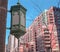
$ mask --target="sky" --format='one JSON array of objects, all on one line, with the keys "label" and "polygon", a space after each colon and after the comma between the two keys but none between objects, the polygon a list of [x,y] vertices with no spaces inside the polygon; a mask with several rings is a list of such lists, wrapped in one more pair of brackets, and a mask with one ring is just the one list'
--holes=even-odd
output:
[{"label": "sky", "polygon": [[[27,9],[26,16],[26,28],[28,28],[32,23],[35,18],[39,15],[40,15],[40,13],[44,11],[45,9],[49,9],[51,6],[55,6],[58,7],[58,1],[60,0],[20,0],[20,4],[26,8]],[[7,6],[8,10],[9,11],[10,10],[11,6],[13,6],[17,4],[18,0],[8,0],[8,8]],[[9,13],[11,12],[7,12],[7,19],[6,24],[7,22],[6,27],[10,27],[10,26],[11,22],[10,24],[11,20],[11,14]],[[10,34],[10,30],[6,29],[6,45],[8,42],[8,37]]]}]

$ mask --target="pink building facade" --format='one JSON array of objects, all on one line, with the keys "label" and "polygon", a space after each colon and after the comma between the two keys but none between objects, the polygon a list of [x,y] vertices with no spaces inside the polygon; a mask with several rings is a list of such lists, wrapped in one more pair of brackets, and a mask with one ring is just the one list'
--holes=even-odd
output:
[{"label": "pink building facade", "polygon": [[[60,27],[60,9],[55,7],[51,7],[50,9],[46,10],[43,12],[37,17],[35,19],[30,27],[28,28],[26,33],[23,37],[25,43],[28,43],[28,52],[52,52],[50,51],[55,52],[60,52],[59,48],[60,50],[60,36],[59,35],[60,29],[59,25]],[[32,41],[32,45],[30,45],[31,43]]]},{"label": "pink building facade", "polygon": [[18,50],[18,39],[14,37],[14,36],[10,34],[10,36],[8,38],[8,47],[7,45],[8,49],[7,47],[8,52],[17,52]]}]

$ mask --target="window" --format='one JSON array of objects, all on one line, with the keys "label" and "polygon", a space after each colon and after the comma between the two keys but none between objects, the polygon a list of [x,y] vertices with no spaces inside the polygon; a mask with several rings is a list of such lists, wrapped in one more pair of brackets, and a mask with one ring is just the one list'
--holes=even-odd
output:
[{"label": "window", "polygon": [[60,31],[60,27],[59,27],[56,29]]},{"label": "window", "polygon": [[53,16],[50,16],[48,17],[53,18]]},{"label": "window", "polygon": [[43,30],[45,31],[50,31],[47,29],[47,28]]},{"label": "window", "polygon": [[60,19],[59,20],[58,18],[57,23],[60,24]]},{"label": "window", "polygon": [[60,35],[57,36],[60,37]]},{"label": "window", "polygon": [[38,48],[36,48],[36,51],[38,51]]},{"label": "window", "polygon": [[53,22],[54,21],[50,21],[51,25]]},{"label": "window", "polygon": [[1,14],[1,9],[0,11],[0,16]]},{"label": "window", "polygon": [[60,41],[60,36],[58,38]]},{"label": "window", "polygon": [[50,21],[53,21],[53,18],[50,18]]},{"label": "window", "polygon": [[60,52],[58,50],[56,51],[52,51],[55,52]]},{"label": "window", "polygon": [[44,36],[44,38],[49,38],[49,36]]},{"label": "window", "polygon": [[51,40],[47,38],[46,40],[45,38],[45,41],[49,41]]},{"label": "window", "polygon": [[47,49],[47,52],[51,52],[51,48],[49,46]]},{"label": "window", "polygon": [[52,14],[53,13],[49,13],[50,17]]},{"label": "window", "polygon": [[49,34],[49,31],[44,31],[44,34]]},{"label": "window", "polygon": [[49,30],[48,29],[44,29],[44,33],[49,33]]}]

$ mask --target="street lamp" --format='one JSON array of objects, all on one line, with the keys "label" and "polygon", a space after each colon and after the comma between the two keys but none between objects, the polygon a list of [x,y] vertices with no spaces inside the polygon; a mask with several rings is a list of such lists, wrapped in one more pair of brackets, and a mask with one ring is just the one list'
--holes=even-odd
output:
[{"label": "street lamp", "polygon": [[21,4],[20,6],[19,0],[18,1],[17,5],[11,6],[11,11],[10,9],[11,15],[11,25],[10,34],[14,35],[18,40],[18,52],[19,52],[19,40],[20,36],[24,35],[26,32],[26,16],[25,18],[26,14],[26,10]]}]

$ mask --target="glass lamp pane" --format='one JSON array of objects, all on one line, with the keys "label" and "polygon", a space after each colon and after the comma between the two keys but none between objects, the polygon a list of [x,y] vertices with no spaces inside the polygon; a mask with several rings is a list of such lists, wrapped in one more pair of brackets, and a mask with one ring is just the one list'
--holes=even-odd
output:
[{"label": "glass lamp pane", "polygon": [[20,14],[21,14],[20,20],[21,18],[20,24],[23,26],[25,26],[25,17],[23,12],[21,10]]},{"label": "glass lamp pane", "polygon": [[13,17],[12,20],[12,25],[16,25],[19,24],[19,17],[18,12],[14,12],[12,16]]}]

